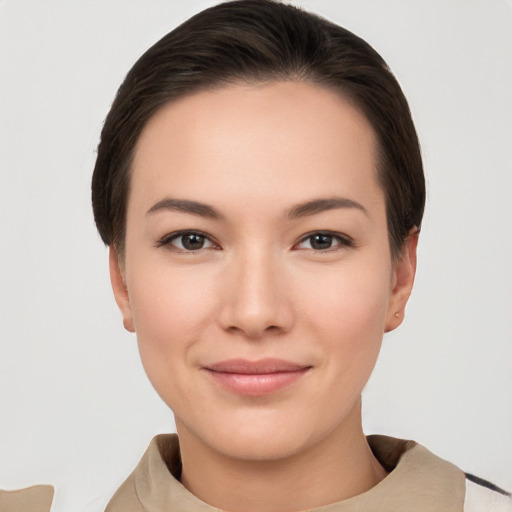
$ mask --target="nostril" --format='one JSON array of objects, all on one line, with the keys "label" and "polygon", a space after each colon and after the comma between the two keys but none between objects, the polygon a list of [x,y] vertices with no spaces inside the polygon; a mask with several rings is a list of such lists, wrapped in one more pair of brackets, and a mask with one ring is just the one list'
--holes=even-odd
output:
[{"label": "nostril", "polygon": [[255,325],[248,325],[244,327],[240,327],[235,325],[231,325],[224,330],[233,335],[242,336],[248,339],[258,340],[268,336],[274,336],[279,334],[286,331],[277,325],[270,325],[267,327],[261,328]]},{"label": "nostril", "polygon": [[263,264],[266,260],[260,258],[256,260],[242,261],[240,268],[234,266],[229,275],[230,286],[223,286],[218,313],[218,319],[219,325],[224,331],[234,335],[241,335],[250,339],[260,339],[266,336],[274,336],[281,333],[288,332],[292,325],[294,316],[289,298],[282,286],[276,286],[276,281],[270,278],[276,271]]}]

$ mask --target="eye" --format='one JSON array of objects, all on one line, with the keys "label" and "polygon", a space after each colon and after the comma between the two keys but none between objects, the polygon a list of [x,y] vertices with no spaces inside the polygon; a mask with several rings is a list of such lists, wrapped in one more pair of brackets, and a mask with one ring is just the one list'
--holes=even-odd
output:
[{"label": "eye", "polygon": [[183,231],[167,235],[160,240],[157,245],[158,247],[165,246],[169,246],[183,252],[191,252],[201,250],[201,249],[216,248],[216,244],[204,233],[195,231]]},{"label": "eye", "polygon": [[303,237],[300,241],[294,248],[301,249],[311,249],[315,251],[323,251],[332,250],[341,247],[353,247],[353,241],[348,237],[340,234],[329,232],[314,232],[316,233],[311,233]]}]

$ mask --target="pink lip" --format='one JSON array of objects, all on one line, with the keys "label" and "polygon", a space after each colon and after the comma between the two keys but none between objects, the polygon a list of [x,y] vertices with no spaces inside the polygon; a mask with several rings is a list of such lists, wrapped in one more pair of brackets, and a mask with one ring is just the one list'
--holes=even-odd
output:
[{"label": "pink lip", "polygon": [[244,396],[259,396],[274,393],[287,387],[301,378],[312,367],[277,359],[268,358],[257,361],[251,361],[240,359],[232,359],[208,365],[204,368],[215,381],[228,390]]}]

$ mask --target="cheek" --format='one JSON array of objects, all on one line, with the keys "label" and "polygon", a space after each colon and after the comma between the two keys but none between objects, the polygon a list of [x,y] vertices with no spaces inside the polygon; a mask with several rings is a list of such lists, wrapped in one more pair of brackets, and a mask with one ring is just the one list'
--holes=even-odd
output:
[{"label": "cheek", "polygon": [[205,324],[212,315],[212,298],[214,294],[212,280],[204,277],[200,271],[183,268],[173,269],[155,265],[145,265],[138,269],[133,266],[135,278],[129,281],[130,301],[142,360],[149,376],[154,369],[167,367],[179,358],[183,360],[203,329]]},{"label": "cheek", "polygon": [[359,393],[369,377],[372,371],[380,350],[385,327],[389,297],[390,279],[386,273],[365,271],[359,268],[349,272],[337,273],[316,282],[316,286],[309,286],[309,294],[306,302],[302,304],[303,313],[302,317],[308,322],[312,336],[316,336],[329,356],[326,364],[330,366],[330,374],[333,379],[341,379],[340,384],[347,389]]},{"label": "cheek", "polygon": [[361,268],[345,269],[341,272],[334,271],[320,279],[318,275],[310,283],[306,283],[302,294],[307,300],[302,306],[319,320],[319,324],[331,329],[338,334],[345,333],[349,338],[374,335],[383,335],[386,316],[390,295],[391,284],[389,275],[376,266],[377,270]]}]

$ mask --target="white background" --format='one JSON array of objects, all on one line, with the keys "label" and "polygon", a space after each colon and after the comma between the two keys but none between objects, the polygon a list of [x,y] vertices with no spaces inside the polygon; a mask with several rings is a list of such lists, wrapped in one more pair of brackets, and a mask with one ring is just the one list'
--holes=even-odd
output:
[{"label": "white background", "polygon": [[[108,284],[107,253],[95,231],[90,206],[90,180],[100,128],[118,85],[138,55],[185,18],[214,2],[207,1],[89,0],[0,0],[0,163],[0,293],[1,389],[0,486],[9,489],[43,482],[57,485],[55,509],[69,511],[99,508],[137,462],[153,434],[174,430],[172,415],[149,385],[139,362],[135,338],[124,331]],[[298,3],[335,21],[367,39],[384,56],[402,84],[410,103],[422,144],[429,190],[426,216],[421,238],[417,281],[403,327],[385,337],[381,359],[364,395],[365,430],[416,439],[460,467],[512,490],[512,2],[505,0],[311,0]]]}]

